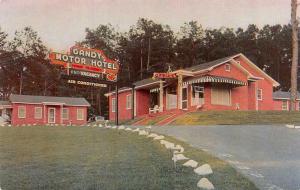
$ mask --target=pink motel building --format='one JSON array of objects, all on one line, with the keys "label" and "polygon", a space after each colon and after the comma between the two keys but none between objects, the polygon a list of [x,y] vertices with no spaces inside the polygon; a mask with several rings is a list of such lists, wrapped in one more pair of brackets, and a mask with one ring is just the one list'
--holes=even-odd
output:
[{"label": "pink motel building", "polygon": [[[176,111],[195,111],[218,110],[289,110],[290,104],[290,93],[281,91],[273,92],[274,88],[279,87],[280,84],[258,67],[242,53],[190,67],[171,72],[176,74],[176,78],[162,80],[149,78],[134,83],[134,88],[124,87],[119,90],[119,100],[118,107],[120,120],[124,120],[131,119],[133,114],[135,118],[143,115]],[[106,94],[109,102],[109,119],[114,121],[116,108],[116,97],[114,91]],[[300,95],[298,93],[297,106],[297,110],[299,110]]]},{"label": "pink motel building", "polygon": [[87,108],[91,105],[84,98],[64,97],[43,96],[17,95],[13,94],[9,96],[9,101],[0,101],[0,110],[2,115],[10,115],[12,125],[35,124],[72,124],[79,125],[87,123]]}]

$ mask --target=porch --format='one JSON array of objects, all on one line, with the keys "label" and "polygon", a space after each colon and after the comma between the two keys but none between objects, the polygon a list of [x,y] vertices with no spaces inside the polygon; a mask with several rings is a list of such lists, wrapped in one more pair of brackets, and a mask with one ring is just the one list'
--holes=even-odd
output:
[{"label": "porch", "polygon": [[225,108],[223,109],[239,109],[239,105],[232,105],[232,89],[243,86],[246,86],[248,83],[231,78],[208,75],[201,76],[195,77],[188,75],[178,75],[178,78],[172,79],[160,80],[150,86],[146,86],[149,93],[149,114],[154,115],[158,113],[166,113],[178,110],[209,110],[213,106],[220,106]]}]

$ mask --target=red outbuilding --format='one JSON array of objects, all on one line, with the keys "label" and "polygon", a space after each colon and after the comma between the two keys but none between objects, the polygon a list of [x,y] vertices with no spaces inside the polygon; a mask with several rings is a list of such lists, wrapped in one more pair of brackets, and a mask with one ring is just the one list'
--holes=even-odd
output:
[{"label": "red outbuilding", "polygon": [[[210,110],[286,110],[285,102],[290,100],[279,98],[279,93],[273,93],[273,89],[280,86],[280,84],[258,67],[242,53],[223,58],[191,67],[174,71],[170,74],[176,74],[177,78],[169,78],[161,80],[151,78],[139,81],[134,83],[134,89],[126,87],[119,90],[119,120],[126,120],[132,118],[132,113],[136,118],[147,114],[158,113],[180,110],[197,110],[201,111]],[[115,120],[116,102],[115,92],[110,92],[105,95],[109,98],[109,120]],[[299,111],[299,98],[297,101],[298,105],[297,108]]]},{"label": "red outbuilding", "polygon": [[87,123],[87,108],[91,105],[84,98],[64,97],[42,96],[18,95],[12,94],[9,98],[9,104],[6,109],[5,113],[9,113],[11,120],[11,125],[35,124],[39,125],[48,124],[72,124],[79,125]]}]

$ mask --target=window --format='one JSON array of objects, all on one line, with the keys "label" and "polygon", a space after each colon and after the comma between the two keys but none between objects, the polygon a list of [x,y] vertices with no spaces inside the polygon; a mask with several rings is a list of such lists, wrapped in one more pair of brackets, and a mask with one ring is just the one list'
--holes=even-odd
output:
[{"label": "window", "polygon": [[77,109],[77,120],[84,120],[84,110],[82,109]]},{"label": "window", "polygon": [[282,103],[282,110],[288,111],[286,110],[290,109],[288,107],[288,101],[287,100],[283,100]]},{"label": "window", "polygon": [[211,98],[211,103],[217,105],[227,105],[227,106],[231,105],[231,93],[230,89],[217,87],[212,87]]},{"label": "window", "polygon": [[111,109],[112,107],[112,112],[115,112],[116,106],[116,99],[114,98],[112,98],[112,103],[111,107],[112,105]]},{"label": "window", "polygon": [[263,96],[262,89],[258,89],[257,92],[257,98],[258,100],[262,100],[263,98]]},{"label": "window", "polygon": [[225,71],[230,71],[231,67],[230,64],[225,64]]},{"label": "window", "polygon": [[42,117],[42,107],[35,107],[35,111],[34,116],[35,119],[41,119]]},{"label": "window", "polygon": [[64,120],[68,120],[69,118],[69,109],[67,108],[63,108],[62,111],[62,119]]},{"label": "window", "polygon": [[198,105],[196,106],[204,104],[204,87],[202,86],[193,85],[192,88],[193,93],[192,94],[192,106]]},{"label": "window", "polygon": [[26,110],[25,106],[19,106],[18,109],[18,118],[26,118]]},{"label": "window", "polygon": [[132,95],[130,94],[131,95],[127,95],[126,98],[126,109],[131,109],[132,105]]}]

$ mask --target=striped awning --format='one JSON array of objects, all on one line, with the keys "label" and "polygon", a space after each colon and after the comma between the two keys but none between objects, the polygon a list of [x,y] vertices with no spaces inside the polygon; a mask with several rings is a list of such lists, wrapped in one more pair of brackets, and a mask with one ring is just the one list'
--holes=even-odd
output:
[{"label": "striped awning", "polygon": [[150,89],[150,93],[155,93],[159,92],[159,88],[153,88],[155,89]]},{"label": "striped awning", "polygon": [[248,84],[245,82],[234,79],[225,77],[214,76],[208,75],[206,76],[202,76],[198,78],[192,79],[184,82],[183,85],[198,83],[219,83],[230,84],[238,86],[245,86]]}]

